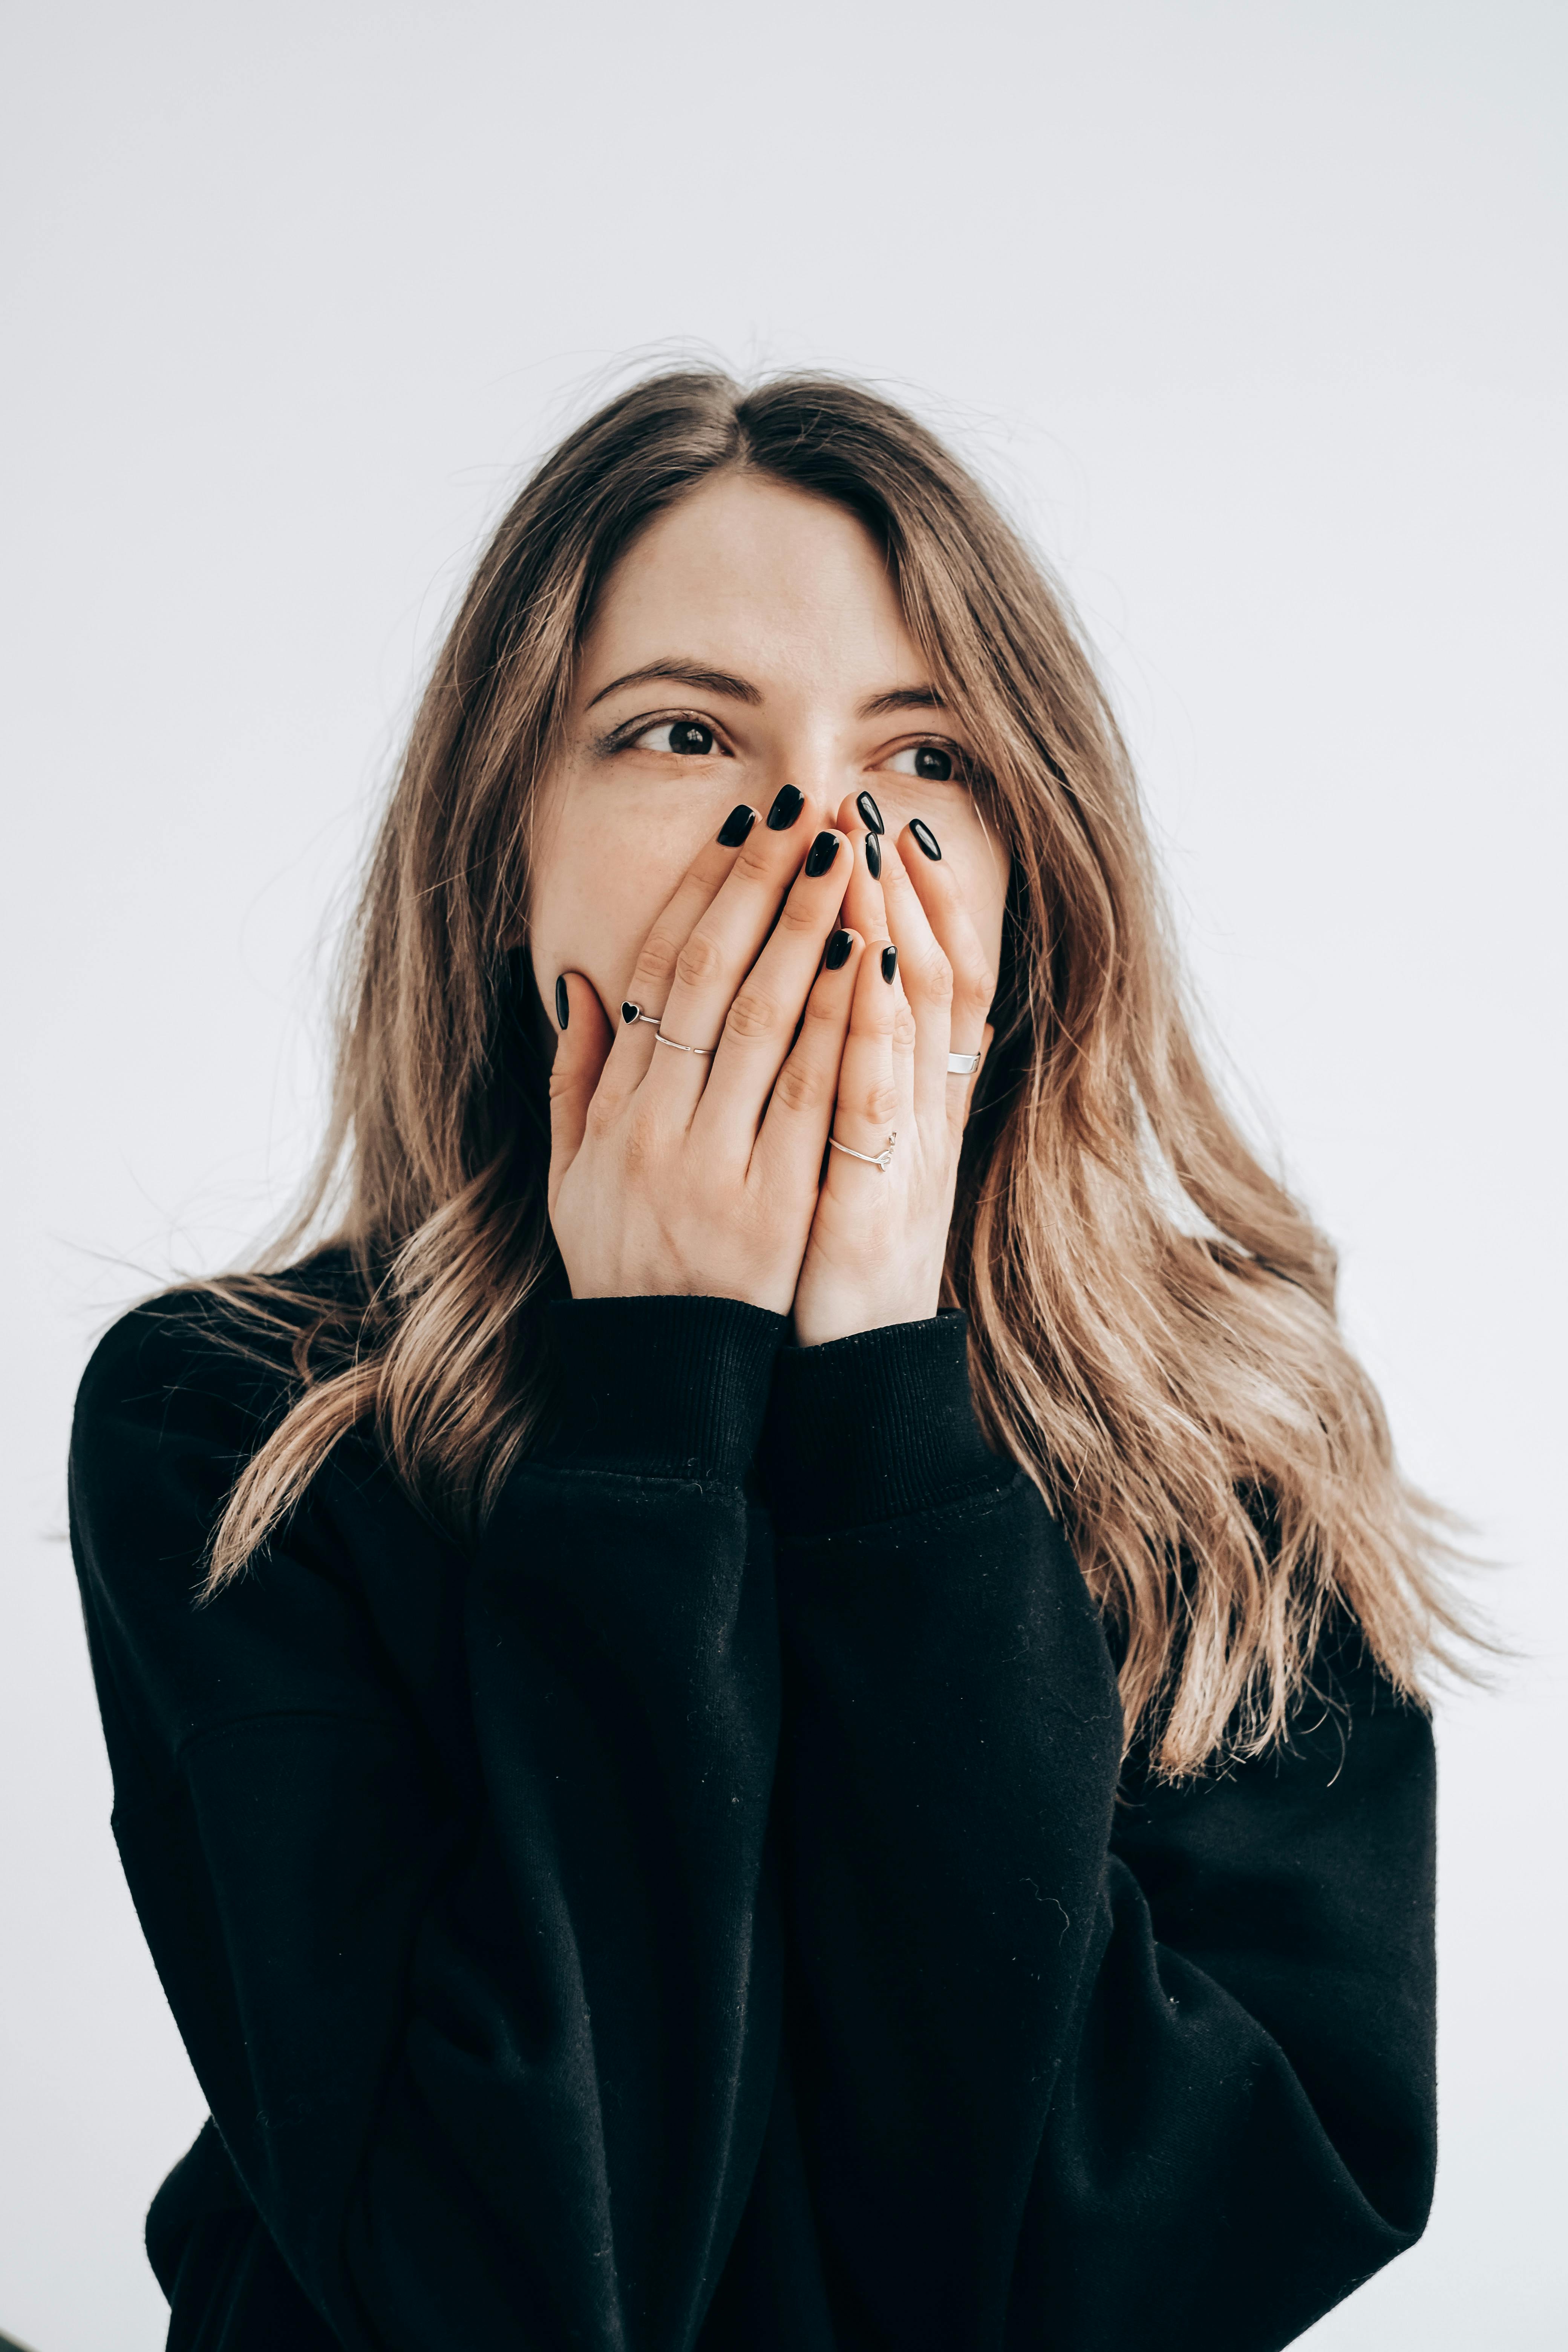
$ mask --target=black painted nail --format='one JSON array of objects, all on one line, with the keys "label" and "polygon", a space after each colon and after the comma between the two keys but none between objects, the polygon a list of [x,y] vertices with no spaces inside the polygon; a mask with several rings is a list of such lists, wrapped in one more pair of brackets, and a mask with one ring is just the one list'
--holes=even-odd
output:
[{"label": "black painted nail", "polygon": [[865,851],[868,868],[873,878],[879,878],[882,871],[882,853],[880,841],[877,832],[868,832],[865,837]]},{"label": "black painted nail", "polygon": [[630,1025],[639,1018],[640,1008],[634,1003],[628,1001],[622,1003],[621,1014],[624,1024]]},{"label": "black painted nail", "polygon": [[727,847],[740,846],[745,840],[755,821],[756,812],[748,805],[741,803],[729,814],[717,836],[718,845]]},{"label": "black painted nail", "polygon": [[804,806],[804,795],[797,788],[786,784],[778,793],[769,811],[766,823],[768,828],[776,831],[787,830],[798,818]]},{"label": "black painted nail", "polygon": [[808,877],[816,878],[826,873],[832,865],[837,856],[839,845],[838,838],[833,832],[824,830],[817,835],[812,843],[805,863],[805,873]]},{"label": "black painted nail", "polygon": [[890,985],[893,982],[897,969],[898,952],[896,946],[889,945],[881,951],[880,961],[880,971],[884,982]]},{"label": "black painted nail", "polygon": [[556,1015],[559,1027],[563,1033],[568,1028],[570,1011],[569,995],[563,976],[558,976],[554,985],[554,997]]},{"label": "black painted nail", "polygon": [[857,797],[857,808],[863,821],[873,833],[879,835],[885,831],[885,823],[877,803],[868,791],[862,791]]},{"label": "black painted nail", "polygon": [[916,818],[910,821],[910,830],[917,844],[927,858],[934,862],[941,860],[942,854],[937,838],[923,820]]},{"label": "black painted nail", "polygon": [[847,929],[840,929],[832,935],[826,944],[824,960],[826,970],[836,971],[841,968],[850,954],[854,941],[854,934]]}]

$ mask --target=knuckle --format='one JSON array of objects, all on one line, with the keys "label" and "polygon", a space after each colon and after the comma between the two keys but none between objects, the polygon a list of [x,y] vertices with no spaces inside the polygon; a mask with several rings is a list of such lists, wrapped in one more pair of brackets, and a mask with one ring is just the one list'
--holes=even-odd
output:
[{"label": "knuckle", "polygon": [[884,1125],[891,1122],[898,1109],[898,1091],[892,1078],[876,1080],[867,1091],[864,1100],[865,1116],[875,1125]]},{"label": "knuckle", "polygon": [[773,872],[773,855],[772,845],[778,836],[771,835],[759,841],[754,835],[737,856],[730,872],[747,880],[758,882],[771,878]]},{"label": "knuckle", "polygon": [[681,948],[675,961],[675,975],[683,985],[700,987],[717,976],[721,961],[721,951],[710,934],[695,929]]},{"label": "knuckle", "polygon": [[770,1034],[777,1025],[776,1009],[769,998],[755,989],[744,989],[735,999],[731,1008],[726,1025],[734,1035],[742,1039],[761,1038]]},{"label": "knuckle", "polygon": [[895,1013],[892,1034],[895,1047],[901,1052],[911,1051],[915,1045],[918,1033],[916,1020],[908,1005],[900,1005]]},{"label": "knuckle", "polygon": [[951,1002],[953,993],[954,977],[952,965],[940,949],[934,949],[917,959],[911,974],[913,993],[931,1005],[939,1007]]},{"label": "knuckle", "polygon": [[963,999],[966,1004],[988,1010],[994,1001],[997,983],[997,973],[986,964],[977,964],[964,973],[962,983]]},{"label": "knuckle", "polygon": [[616,1121],[618,1108],[610,1101],[598,1094],[588,1104],[584,1126],[585,1135],[601,1143],[610,1133]]},{"label": "knuckle", "polygon": [[647,936],[637,960],[637,981],[653,984],[668,984],[674,975],[680,943],[667,932],[655,929]]},{"label": "knuckle", "polygon": [[779,929],[792,934],[798,935],[812,933],[820,929],[820,918],[818,910],[808,903],[802,903],[792,898],[786,901],[780,918]]},{"label": "knuckle", "polygon": [[780,1072],[773,1087],[774,1098],[788,1111],[802,1112],[816,1109],[825,1098],[826,1089],[821,1075],[792,1058]]},{"label": "knuckle", "polygon": [[648,1108],[637,1108],[626,1121],[623,1142],[624,1164],[628,1174],[638,1175],[646,1172],[657,1159],[660,1140],[657,1118]]}]

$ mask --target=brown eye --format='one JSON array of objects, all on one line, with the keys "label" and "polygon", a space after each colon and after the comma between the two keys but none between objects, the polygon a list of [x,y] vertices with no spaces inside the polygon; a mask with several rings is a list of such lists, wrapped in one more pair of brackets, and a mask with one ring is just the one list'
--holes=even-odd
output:
[{"label": "brown eye", "polygon": [[718,749],[716,735],[710,728],[691,719],[659,722],[636,738],[634,748],[665,751],[684,757],[707,757]]},{"label": "brown eye", "polygon": [[889,765],[893,772],[912,775],[927,781],[947,782],[953,781],[958,772],[958,764],[953,752],[939,745],[927,743],[905,747],[894,755]]}]

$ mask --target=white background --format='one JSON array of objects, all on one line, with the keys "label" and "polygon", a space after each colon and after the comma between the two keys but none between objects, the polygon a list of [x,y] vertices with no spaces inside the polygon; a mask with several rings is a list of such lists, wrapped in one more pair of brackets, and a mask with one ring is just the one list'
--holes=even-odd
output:
[{"label": "white background", "polygon": [[1427,2239],[1315,2333],[1320,2347],[1546,2347],[1564,2341],[1562,1447],[1564,482],[1564,7],[1511,0],[1303,0],[748,5],[79,5],[15,10],[1,123],[12,256],[4,502],[7,1145],[0,1160],[7,1321],[0,1617],[0,2325],[46,2352],[153,2352],[165,2315],[139,2242],[145,2203],[204,2111],[142,1942],[108,1833],[109,1785],[62,1525],[68,1411],[89,1339],[111,1309],[168,1272],[230,1260],[296,1180],[319,1110],[315,1024],[324,922],[353,860],[444,604],[518,470],[638,351],[692,346],[737,364],[836,364],[909,396],[974,457],[1059,564],[1100,647],[1140,759],[1188,947],[1241,1099],[1343,1248],[1345,1314],[1382,1382],[1406,1460],[1479,1527],[1489,1606],[1521,1655],[1496,1696],[1443,1703],[1443,2172]]}]

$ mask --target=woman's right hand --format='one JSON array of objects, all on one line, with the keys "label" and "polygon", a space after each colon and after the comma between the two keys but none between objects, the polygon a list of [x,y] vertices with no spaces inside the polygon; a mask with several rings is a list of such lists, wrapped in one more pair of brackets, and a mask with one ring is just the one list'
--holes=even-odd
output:
[{"label": "woman's right hand", "polygon": [[[549,1212],[574,1297],[689,1294],[731,1297],[787,1314],[812,1223],[863,941],[852,932],[835,935],[852,850],[843,832],[816,830],[814,807],[805,801],[781,830],[755,822],[738,850],[712,842],[699,856],[645,940],[628,989],[630,1000],[658,1018],[664,1037],[712,1050],[710,1057],[658,1045],[650,1021],[622,1022],[614,1034],[591,982],[575,971],[561,975],[567,1014],[552,1065]],[[773,818],[791,807],[781,793]]]}]

